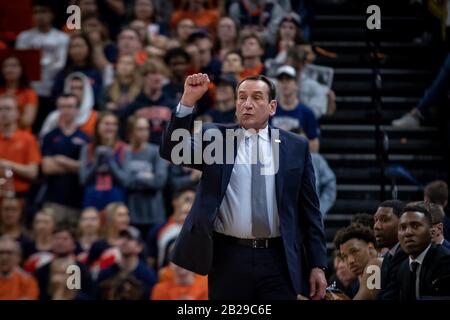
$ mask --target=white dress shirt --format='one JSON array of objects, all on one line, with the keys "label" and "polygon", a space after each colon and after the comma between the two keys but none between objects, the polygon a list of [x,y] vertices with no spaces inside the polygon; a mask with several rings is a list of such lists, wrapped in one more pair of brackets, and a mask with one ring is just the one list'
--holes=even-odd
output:
[{"label": "white dress shirt", "polygon": [[[219,208],[219,212],[214,223],[214,228],[216,232],[239,238],[248,239],[253,239],[252,230],[251,187],[251,181],[252,145],[250,139],[242,139],[237,147],[237,153],[234,165],[224,198]],[[270,237],[278,237],[281,235],[277,204],[276,200],[275,177],[274,173],[265,175],[266,181],[266,192],[265,196],[267,200],[268,216],[271,232]],[[273,167],[273,158],[271,140],[269,134],[269,129],[267,125],[266,127],[258,132],[259,137],[260,153],[263,157],[264,168]],[[177,106],[176,117],[183,117],[192,113],[193,109],[180,104]],[[245,136],[248,137],[255,133],[244,129]]]}]

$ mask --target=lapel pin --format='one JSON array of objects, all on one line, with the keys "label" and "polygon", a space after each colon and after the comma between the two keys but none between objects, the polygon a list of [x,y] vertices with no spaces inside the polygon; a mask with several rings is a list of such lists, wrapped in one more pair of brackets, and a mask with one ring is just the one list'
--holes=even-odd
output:
[{"label": "lapel pin", "polygon": [[281,143],[281,141],[282,140],[278,139],[273,140],[277,143]]}]

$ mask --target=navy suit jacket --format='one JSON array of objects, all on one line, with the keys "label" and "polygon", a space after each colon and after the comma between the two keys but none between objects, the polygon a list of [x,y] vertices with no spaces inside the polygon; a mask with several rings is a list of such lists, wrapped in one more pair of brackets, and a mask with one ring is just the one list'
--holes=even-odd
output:
[{"label": "navy suit jacket", "polygon": [[[319,209],[319,202],[315,187],[315,177],[307,140],[290,132],[279,130],[279,169],[275,176],[276,190],[276,198],[280,222],[280,230],[283,241],[286,260],[293,286],[297,293],[307,294],[308,290],[308,282],[309,272],[312,267],[323,267],[327,266],[326,249],[326,243],[322,216]],[[187,165],[202,171],[202,177],[199,183],[195,200],[176,242],[172,260],[175,264],[199,274],[205,275],[209,273],[212,264],[213,252],[213,237],[214,223],[227,188],[234,164],[203,164]],[[179,118],[173,114],[170,124],[166,128],[160,150],[161,156],[165,159],[171,161],[171,154],[178,141],[171,141],[172,133],[177,129],[191,130],[193,115]],[[229,126],[217,124],[203,124],[202,133],[207,133],[208,129],[220,130],[224,138],[226,129],[238,129],[238,126]],[[192,154],[202,152],[206,145],[204,141],[202,148],[196,149],[191,139]],[[275,138],[274,127],[270,127],[271,140]],[[236,138],[233,146],[237,149]]]}]

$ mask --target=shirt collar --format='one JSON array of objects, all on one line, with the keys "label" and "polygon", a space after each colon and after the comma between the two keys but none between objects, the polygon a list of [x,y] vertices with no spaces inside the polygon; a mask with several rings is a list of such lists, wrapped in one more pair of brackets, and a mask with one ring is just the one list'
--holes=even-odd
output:
[{"label": "shirt collar", "polygon": [[414,262],[420,263],[418,264],[421,265],[423,264],[423,261],[427,253],[431,246],[431,244],[429,244],[429,245],[420,255],[415,258],[417,259],[412,259],[410,255],[409,260],[409,265],[412,266],[410,265]]},{"label": "shirt collar", "polygon": [[394,247],[393,247],[388,251],[389,255],[390,253],[393,257],[397,251],[398,248],[400,244],[398,242],[395,246],[394,244]]},{"label": "shirt collar", "polygon": [[[258,134],[260,138],[266,141],[270,141],[269,134],[269,127],[267,124],[266,127],[258,131]],[[244,135],[246,138],[249,137],[253,136],[254,132],[254,130],[252,129],[246,129],[242,128],[244,131]]]}]

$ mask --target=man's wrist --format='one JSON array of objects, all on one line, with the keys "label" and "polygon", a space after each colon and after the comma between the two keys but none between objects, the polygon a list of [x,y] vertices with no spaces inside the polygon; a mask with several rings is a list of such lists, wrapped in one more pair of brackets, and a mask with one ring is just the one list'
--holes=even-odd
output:
[{"label": "man's wrist", "polygon": [[311,268],[313,269],[311,270],[315,269],[319,269],[323,271],[325,274],[327,270],[327,268],[326,267],[320,266],[315,266]]},{"label": "man's wrist", "polygon": [[193,108],[195,105],[195,101],[189,101],[189,100],[184,98],[183,96],[180,101],[180,104],[186,107],[188,107]]}]

